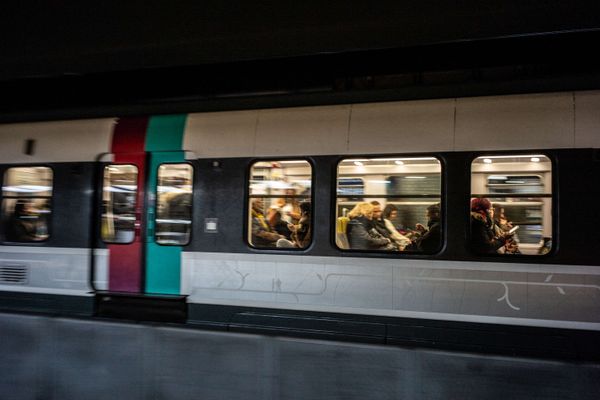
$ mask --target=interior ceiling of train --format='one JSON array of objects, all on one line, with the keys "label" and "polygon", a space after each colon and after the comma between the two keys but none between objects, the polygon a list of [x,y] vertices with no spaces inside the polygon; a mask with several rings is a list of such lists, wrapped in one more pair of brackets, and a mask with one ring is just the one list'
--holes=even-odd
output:
[{"label": "interior ceiling of train", "polygon": [[[8,116],[3,120],[19,120],[18,113],[55,109],[78,109],[73,115],[93,115],[80,110],[118,104],[129,106],[122,113],[139,113],[158,101],[176,103],[212,99],[290,95],[310,96],[316,93],[340,93],[405,89],[405,98],[455,96],[438,88],[475,83],[562,79],[563,85],[540,90],[595,88],[600,80],[600,64],[594,62],[579,48],[587,43],[597,43],[600,36],[600,2],[585,0],[566,2],[558,0],[546,1],[449,2],[441,0],[418,2],[384,0],[376,2],[352,0],[287,2],[278,0],[262,2],[206,0],[173,2],[77,2],[59,7],[49,2],[6,5],[0,16],[0,34],[3,39],[0,61],[0,113]],[[253,104],[234,104],[234,108],[257,107]],[[315,100],[313,96],[307,103],[327,103],[327,99]],[[532,88],[521,85],[522,90],[535,91],[535,82]],[[433,93],[421,90],[425,87],[436,87]],[[99,114],[109,115],[113,110],[106,109]],[[483,87],[484,94],[494,91]],[[330,102],[344,102],[339,97]]]}]

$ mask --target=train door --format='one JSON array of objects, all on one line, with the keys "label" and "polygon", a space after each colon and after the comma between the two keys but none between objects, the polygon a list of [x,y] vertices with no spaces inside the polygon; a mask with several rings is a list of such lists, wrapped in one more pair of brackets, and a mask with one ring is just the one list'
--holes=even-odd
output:
[{"label": "train door", "polygon": [[145,238],[146,262],[146,292],[161,294],[180,294],[180,271],[182,246],[187,245],[190,241],[192,217],[192,198],[193,166],[185,161],[184,152],[178,152],[153,152],[149,154],[148,168],[149,172],[147,189],[148,197],[146,213],[147,226]]},{"label": "train door", "polygon": [[147,125],[147,118],[129,118],[120,120],[114,129],[112,147],[113,160],[103,166],[101,218],[100,235],[108,250],[107,271],[108,275],[106,289],[112,292],[140,292],[143,287],[143,276],[144,240],[141,228],[143,224],[143,211],[145,196],[146,154],[144,150],[144,142]]},{"label": "train door", "polygon": [[108,249],[108,292],[161,294],[180,294],[181,247],[188,243],[191,235],[191,216],[193,168],[185,159],[182,143],[186,115],[169,115],[146,118],[128,118],[120,119],[114,129],[112,147],[113,161],[104,166],[102,200],[101,236]]}]

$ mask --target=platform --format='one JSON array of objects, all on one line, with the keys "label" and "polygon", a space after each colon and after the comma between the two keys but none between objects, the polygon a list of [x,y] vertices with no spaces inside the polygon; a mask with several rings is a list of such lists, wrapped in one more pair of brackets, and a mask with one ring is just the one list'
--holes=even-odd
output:
[{"label": "platform", "polygon": [[353,399],[595,399],[600,391],[600,364],[506,357],[399,347],[286,338],[194,329],[175,324],[126,323],[95,319],[75,319],[36,315],[0,313],[0,342],[3,346],[0,361],[0,398],[12,399],[148,399]]}]

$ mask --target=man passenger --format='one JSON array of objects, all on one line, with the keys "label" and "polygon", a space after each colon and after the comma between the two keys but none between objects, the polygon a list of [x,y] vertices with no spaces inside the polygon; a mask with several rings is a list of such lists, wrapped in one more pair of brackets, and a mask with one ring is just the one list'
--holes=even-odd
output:
[{"label": "man passenger", "polygon": [[417,239],[411,249],[421,251],[427,253],[433,253],[439,249],[441,241],[440,211],[440,203],[431,205],[427,208],[428,228],[418,226],[423,233],[421,237]]},{"label": "man passenger", "polygon": [[383,216],[381,205],[378,201],[373,201],[370,203],[373,207],[373,220],[372,218],[373,225],[376,231],[386,238],[393,242],[397,246],[398,250],[403,251],[405,247],[410,244],[410,239],[399,233],[391,223],[387,224]]},{"label": "man passenger", "polygon": [[264,203],[262,199],[258,198],[252,201],[252,206],[251,245],[258,247],[275,247],[278,240],[286,237],[273,231],[269,225],[263,213],[264,207]]}]

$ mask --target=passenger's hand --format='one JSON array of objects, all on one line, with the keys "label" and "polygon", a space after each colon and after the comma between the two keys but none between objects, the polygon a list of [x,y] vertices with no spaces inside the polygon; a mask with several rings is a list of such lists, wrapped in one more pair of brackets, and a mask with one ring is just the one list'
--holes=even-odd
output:
[{"label": "passenger's hand", "polygon": [[425,231],[425,229],[424,225],[423,225],[419,223],[418,223],[415,225],[416,229],[417,230],[421,232]]}]

